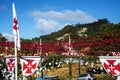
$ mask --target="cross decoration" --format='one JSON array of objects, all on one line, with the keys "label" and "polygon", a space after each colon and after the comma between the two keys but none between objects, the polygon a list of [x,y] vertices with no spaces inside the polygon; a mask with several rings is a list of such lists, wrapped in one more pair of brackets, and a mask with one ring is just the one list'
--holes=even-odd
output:
[{"label": "cross decoration", "polygon": [[23,63],[23,72],[26,68],[26,72],[24,73],[31,74],[32,73],[32,69],[35,69],[37,65],[37,63],[32,63],[35,61],[33,60],[26,60],[28,61],[27,65],[26,63]]},{"label": "cross decoration", "polygon": [[106,71],[108,73],[114,76],[120,76],[120,57],[116,56],[101,56],[99,57],[102,64],[102,65]]},{"label": "cross decoration", "polygon": [[13,21],[14,23],[13,29],[17,31],[18,27],[17,28],[18,22],[16,18],[15,17]]},{"label": "cross decoration", "polygon": [[13,58],[8,58],[8,60],[7,64],[9,72],[12,73],[14,69],[15,63]]}]

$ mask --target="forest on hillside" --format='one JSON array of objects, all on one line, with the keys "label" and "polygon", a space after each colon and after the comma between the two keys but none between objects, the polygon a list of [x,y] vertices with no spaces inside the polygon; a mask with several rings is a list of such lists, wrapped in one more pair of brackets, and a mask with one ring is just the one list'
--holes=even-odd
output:
[{"label": "forest on hillside", "polygon": [[119,33],[120,29],[120,23],[116,24],[110,22],[106,19],[99,19],[98,21],[91,23],[82,24],[78,23],[74,25],[68,25],[66,26],[62,29],[47,35],[43,35],[38,37],[33,38],[32,40],[37,40],[38,42],[40,38],[44,41],[55,41],[58,37],[62,37],[63,35],[68,34],[72,37],[70,38],[79,38],[80,37],[78,33],[78,31],[82,30],[83,28],[87,28],[87,31],[85,33],[81,33],[84,37],[84,35],[91,36],[96,36],[96,37],[102,34],[105,35],[110,36],[112,34],[119,34],[120,32]]},{"label": "forest on hillside", "polygon": [[[91,36],[96,36],[96,37],[101,35],[101,34],[109,36],[111,36],[111,34],[116,34],[117,36],[118,37],[119,37],[120,29],[120,23],[115,24],[110,22],[108,21],[110,20],[104,19],[99,19],[98,21],[91,23],[82,24],[78,23],[73,25],[74,24],[68,25],[67,25],[62,29],[55,32],[53,32],[50,34],[45,35],[37,36],[31,39],[29,39],[21,38],[21,42],[28,42],[39,41],[41,37],[42,41],[56,41],[57,39],[57,38],[61,37],[66,34],[68,34],[72,37],[70,38],[77,38],[81,37],[78,32],[79,31],[83,29],[83,28],[87,28],[87,31],[83,33],[81,33],[83,37],[84,35]],[[0,32],[0,41],[5,41],[7,40]]]},{"label": "forest on hillside", "polygon": [[[69,36],[70,36],[71,40],[71,43],[72,49],[78,53],[94,54],[98,53],[97,54],[101,53],[102,54],[107,54],[113,52],[120,52],[120,23],[116,24],[110,22],[106,19],[100,19],[96,22],[84,24],[79,24],[79,23],[75,25],[68,25],[66,26],[62,29],[56,32],[51,33],[51,34],[39,36],[32,39],[25,39],[21,38],[21,48],[20,55],[25,55],[29,54],[29,55],[37,53],[41,48],[42,50],[42,54],[48,53],[50,52],[60,54],[66,52],[68,52],[67,51],[65,47],[66,46],[70,45],[68,44],[69,40]],[[7,48],[8,46],[7,50],[8,48],[7,52],[13,54],[14,50],[13,48],[14,44],[13,42],[9,42],[5,37],[0,34],[0,53],[6,53],[6,46]],[[81,32],[79,36],[79,32],[84,28],[88,29],[84,32]],[[59,40],[56,39],[60,37],[64,37],[63,39]],[[68,34],[70,35],[65,36],[63,35]],[[40,39],[42,39],[42,42],[40,42]],[[84,49],[88,48],[87,49],[87,50]],[[41,44],[43,45],[40,45]]]},{"label": "forest on hillside", "polygon": [[[114,52],[120,52],[120,23],[115,24],[110,22],[106,19],[99,19],[98,21],[91,23],[82,24],[78,23],[74,25],[68,25],[64,27],[64,28],[56,32],[46,35],[44,35],[30,39],[25,39],[21,38],[21,50],[18,51],[18,56],[33,56],[38,55],[45,58],[46,59],[42,62],[42,66],[47,68],[48,69],[52,68],[50,64],[49,66],[50,61],[52,65],[53,64],[56,71],[60,69],[61,73],[63,73],[61,69],[61,67],[64,62],[66,58],[71,58],[71,57],[75,59],[80,59],[79,57],[81,56],[82,61],[83,59],[85,63],[88,62],[91,64],[91,62],[95,62],[93,63],[97,64],[98,56],[105,55],[110,55]],[[9,42],[1,33],[0,35],[0,53],[1,59],[0,63],[3,64],[2,62],[3,56],[9,55],[14,55],[14,42]],[[85,69],[90,69],[89,65],[85,65]],[[19,65],[18,75],[21,75],[20,67]],[[60,37],[64,37],[62,39],[58,40],[56,39]],[[61,54],[65,53],[64,54],[66,55],[59,55]],[[67,73],[63,76],[65,76],[69,73]],[[81,31],[84,29],[85,29],[85,31]],[[84,68],[84,64],[82,67]],[[83,70],[81,67],[81,71]],[[68,49],[71,48],[71,50]],[[69,67],[67,66],[66,66],[67,68]],[[81,55],[86,55],[84,56]],[[70,36],[70,40],[69,38]],[[41,42],[40,40],[41,38]],[[67,52],[67,56],[66,54]],[[54,70],[53,72],[55,72]],[[75,72],[74,70],[73,72]],[[77,68],[78,70],[78,67]],[[76,68],[75,69],[76,71]],[[102,76],[103,78],[103,75]],[[111,77],[110,78],[111,80]]]}]

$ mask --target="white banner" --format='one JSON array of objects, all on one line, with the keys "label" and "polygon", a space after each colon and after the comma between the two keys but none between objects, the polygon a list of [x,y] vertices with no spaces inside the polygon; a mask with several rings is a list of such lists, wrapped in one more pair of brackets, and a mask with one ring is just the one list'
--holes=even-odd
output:
[{"label": "white banner", "polygon": [[120,76],[120,57],[116,56],[101,56],[99,57],[102,64],[107,73],[109,73],[113,75],[114,76]]},{"label": "white banner", "polygon": [[14,70],[15,65],[15,61],[14,57],[9,57],[11,56],[7,57],[6,58],[6,63],[8,71],[12,74]]},{"label": "white banner", "polygon": [[23,56],[20,58],[20,62],[22,67],[22,73],[24,76],[28,76],[33,74],[37,68],[40,61],[40,56]]}]

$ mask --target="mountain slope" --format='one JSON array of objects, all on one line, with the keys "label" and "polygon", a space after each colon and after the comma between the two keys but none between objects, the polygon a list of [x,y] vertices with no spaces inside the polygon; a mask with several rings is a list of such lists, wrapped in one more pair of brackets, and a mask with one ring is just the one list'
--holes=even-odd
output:
[{"label": "mountain slope", "polygon": [[[78,24],[80,23],[73,25],[68,25],[66,26],[62,29],[56,32],[54,32],[50,34],[41,36],[38,38],[33,38],[33,40],[36,39],[34,40],[39,40],[39,38],[42,38],[43,41],[54,41],[61,38],[62,37],[63,39],[66,35],[70,35],[72,39],[73,38],[77,38],[81,36],[85,35],[89,36],[90,35],[94,36],[100,33],[109,32],[107,31],[113,30],[117,28],[117,30],[120,30],[120,29],[118,29],[120,26],[119,24],[116,24],[111,23],[106,19],[100,19],[97,21],[92,23],[82,24]],[[119,26],[115,28],[116,25]]]}]

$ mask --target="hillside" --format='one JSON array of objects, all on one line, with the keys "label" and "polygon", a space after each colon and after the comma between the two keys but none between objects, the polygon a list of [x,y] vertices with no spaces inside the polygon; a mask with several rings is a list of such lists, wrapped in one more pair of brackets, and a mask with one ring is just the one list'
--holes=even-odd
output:
[{"label": "hillside", "polygon": [[99,34],[111,31],[114,32],[118,32],[120,29],[120,24],[115,24],[111,23],[106,19],[100,19],[97,21],[92,23],[82,24],[78,24],[80,23],[73,25],[68,25],[66,26],[62,29],[56,32],[50,33],[52,34],[44,35],[43,35],[39,37],[34,38],[31,40],[39,40],[39,38],[42,38],[43,41],[49,41],[47,40],[52,41],[59,40],[65,38],[65,37],[68,33],[71,37],[72,38],[77,38],[84,35],[87,36],[85,35],[89,36],[90,35],[95,36]]}]

